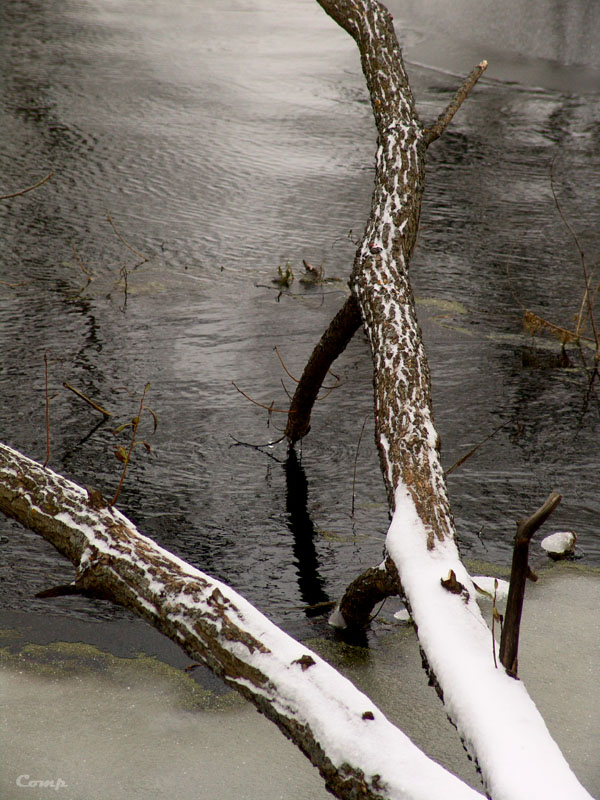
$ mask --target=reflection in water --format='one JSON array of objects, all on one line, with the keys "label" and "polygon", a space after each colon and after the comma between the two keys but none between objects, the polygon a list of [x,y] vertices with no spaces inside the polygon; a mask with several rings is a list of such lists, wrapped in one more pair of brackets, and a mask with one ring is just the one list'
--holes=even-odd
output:
[{"label": "reflection in water", "polygon": [[329,597],[324,588],[325,582],[319,573],[319,562],[314,541],[318,535],[308,511],[308,483],[303,467],[298,458],[294,448],[289,448],[285,464],[286,486],[286,508],[289,528],[294,538],[293,554],[297,564],[298,584],[300,594],[306,606],[306,616],[315,616],[324,613],[323,603],[329,604]]}]

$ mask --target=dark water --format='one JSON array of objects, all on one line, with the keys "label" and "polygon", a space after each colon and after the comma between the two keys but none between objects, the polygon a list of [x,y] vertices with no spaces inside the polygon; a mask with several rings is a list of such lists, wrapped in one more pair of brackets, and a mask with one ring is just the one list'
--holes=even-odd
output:
[{"label": "dark water", "polygon": [[[150,457],[138,447],[118,504],[144,532],[199,567],[229,582],[281,624],[306,633],[304,605],[335,598],[360,569],[379,562],[387,523],[385,496],[373,442],[370,355],[361,333],[333,369],[342,384],[318,406],[299,464],[287,463],[284,444],[263,452],[234,442],[263,443],[279,437],[284,418],[244,400],[231,382],[261,403],[285,409],[292,384],[273,347],[297,376],[318,337],[343,301],[354,245],[369,212],[375,132],[353,42],[314,5],[306,2],[139,2],[31,0],[1,4],[0,194],[16,191],[55,171],[43,188],[0,204],[3,246],[0,263],[0,439],[41,461],[45,458],[44,353],[49,361],[53,469],[112,495],[121,471],[112,451],[128,437],[112,431],[135,415],[144,384],[151,382],[146,401],[159,418],[155,435],[149,414],[140,434],[153,446]],[[521,327],[522,305],[560,326],[571,327],[584,291],[580,256],[552,201],[550,165],[560,203],[592,265],[598,260],[599,81],[593,66],[514,56],[505,49],[501,69],[482,82],[442,140],[431,147],[420,239],[411,270],[433,374],[436,417],[447,467],[504,422],[506,426],[448,481],[464,556],[501,567],[508,565],[515,520],[536,508],[553,489],[565,496],[548,529],[574,528],[585,564],[600,565],[598,477],[600,420],[597,386],[589,390],[578,352],[569,350],[570,366],[560,365],[560,347],[541,337],[534,353]],[[4,556],[0,570],[2,603],[9,608],[45,611],[49,603],[32,599],[36,591],[71,579],[71,566],[36,536],[0,520]],[[440,69],[434,38],[419,19],[395,10],[422,119],[433,120],[452,96],[459,78]],[[466,74],[487,52],[474,35],[467,56],[447,38],[448,68]],[[123,612],[81,600],[53,600],[52,610],[91,619]],[[317,286],[301,284],[303,258],[340,280]],[[108,423],[61,385],[66,380],[115,414]],[[288,262],[297,279],[282,291],[271,281]]]}]

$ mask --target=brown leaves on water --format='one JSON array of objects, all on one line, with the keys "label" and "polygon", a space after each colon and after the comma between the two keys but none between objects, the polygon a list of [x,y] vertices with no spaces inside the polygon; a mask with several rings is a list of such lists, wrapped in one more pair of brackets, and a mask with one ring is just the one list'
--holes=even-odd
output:
[{"label": "brown leaves on water", "polygon": [[525,308],[523,316],[523,327],[525,331],[533,336],[540,332],[546,333],[557,339],[564,345],[583,337],[578,336],[573,332],[552,323],[529,310]]}]

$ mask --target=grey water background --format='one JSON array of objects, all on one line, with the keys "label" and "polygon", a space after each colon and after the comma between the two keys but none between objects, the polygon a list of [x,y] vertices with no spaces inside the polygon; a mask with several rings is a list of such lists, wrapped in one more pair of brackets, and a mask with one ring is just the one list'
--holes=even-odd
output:
[{"label": "grey water background", "polygon": [[[278,623],[297,636],[327,635],[325,622],[305,606],[336,598],[357,572],[380,561],[388,514],[373,438],[370,355],[361,333],[334,367],[341,385],[317,406],[300,462],[286,461],[285,445],[257,450],[234,442],[264,443],[277,438],[284,418],[249,403],[231,383],[265,405],[285,409],[292,384],[273,347],[296,376],[346,293],[345,282],[370,205],[375,132],[354,43],[312,2],[266,0],[210,2],[25,0],[0,4],[0,194],[18,191],[53,170],[53,178],[34,192],[0,203],[2,238],[0,298],[0,439],[41,461],[45,458],[44,353],[49,360],[52,468],[111,496],[121,472],[113,450],[128,439],[112,432],[136,413],[144,385],[159,424],[154,435],[149,415],[141,431],[153,453],[138,447],[118,504],[142,530],[175,553],[235,587]],[[556,342],[522,332],[523,306],[561,326],[570,327],[582,301],[583,279],[579,254],[552,200],[550,165],[558,198],[592,266],[598,261],[599,105],[598,21],[590,3],[511,2],[502,8],[464,3],[391,3],[421,119],[434,120],[472,65],[487,57],[491,66],[442,139],[430,148],[421,230],[411,272],[432,372],[435,413],[447,468],[501,424],[507,425],[448,479],[463,555],[471,562],[500,572],[509,566],[516,519],[533,511],[553,489],[565,496],[548,528],[577,530],[581,565],[600,565],[598,454],[600,404],[572,347],[567,365]],[[130,616],[119,608],[78,598],[36,601],[35,592],[72,579],[71,565],[35,535],[1,519],[0,599],[4,610],[57,626],[59,618],[116,625]],[[114,413],[108,423],[63,387],[66,380]],[[302,283],[302,258],[323,269],[330,281],[319,286]],[[296,276],[289,289],[272,283],[288,263]],[[147,262],[123,243],[114,228]]]},{"label": "grey water background", "polygon": [[[0,438],[35,458],[45,458],[44,352],[49,360],[52,468],[112,496],[120,473],[114,447],[127,443],[127,430],[115,438],[113,429],[134,417],[144,384],[159,424],[154,436],[149,415],[140,434],[153,446],[151,456],[138,448],[119,503],[147,535],[244,592],[281,623],[298,617],[297,606],[336,597],[357,569],[379,562],[388,516],[373,440],[370,356],[361,332],[334,368],[342,384],[316,407],[311,434],[302,447],[302,472],[286,463],[283,443],[266,455],[233,442],[262,443],[278,438],[283,416],[260,409],[237,392],[232,382],[261,403],[285,409],[292,384],[273,349],[276,345],[290,373],[298,375],[318,338],[343,300],[354,247],[369,210],[375,135],[354,43],[312,3],[147,3],[4,3],[0,38],[4,71],[1,114],[3,192],[17,191],[53,170],[54,178],[34,192],[0,204],[3,236],[0,329],[2,350]],[[599,403],[595,386],[589,393],[577,351],[570,351],[571,367],[560,366],[550,340],[537,336],[539,359],[530,357],[531,338],[521,330],[523,305],[559,325],[572,327],[584,291],[579,255],[553,203],[549,176],[553,160],[556,193],[593,266],[598,257],[597,200],[600,73],[581,66],[581,91],[573,67],[564,67],[571,89],[555,78],[562,64],[538,59],[529,56],[548,86],[522,85],[519,64],[490,70],[441,140],[430,148],[423,221],[411,273],[433,374],[434,407],[447,468],[503,422],[506,427],[448,479],[463,555],[506,567],[516,518],[533,511],[552,489],[565,495],[551,526],[576,530],[585,563],[600,563],[598,480]],[[71,567],[33,534],[11,535],[6,543],[1,597],[10,606],[47,609],[30,596],[49,581],[69,578]],[[460,79],[429,60],[431,21],[405,18],[399,3],[393,5],[420,116],[432,121],[448,101]],[[435,54],[462,75],[488,52],[474,35],[469,53]],[[311,287],[300,282],[303,258],[340,281]],[[118,612],[71,600],[55,602],[53,609],[93,616]],[[65,380],[113,412],[108,423],[62,386]],[[289,263],[297,276],[289,290],[280,291],[271,281]],[[107,210],[121,236],[150,260],[145,264],[121,242],[107,219]]]}]

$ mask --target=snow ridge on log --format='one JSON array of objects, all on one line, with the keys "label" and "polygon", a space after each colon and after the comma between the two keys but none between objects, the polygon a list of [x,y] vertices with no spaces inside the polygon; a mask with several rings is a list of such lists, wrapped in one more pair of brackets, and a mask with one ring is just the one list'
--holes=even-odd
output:
[{"label": "snow ridge on log", "polygon": [[289,737],[320,771],[329,790],[339,798],[371,800],[436,800],[441,796],[457,800],[481,800],[482,796],[430,759],[390,722],[376,705],[320,657],[282,631],[234,590],[185,562],[140,533],[130,521],[115,508],[92,506],[84,489],[0,443],[0,510],[44,536],[76,565],[75,585],[87,594],[109,599],[135,611],[181,646],[193,658],[209,666],[222,679],[248,699]]},{"label": "snow ridge on log", "polygon": [[[408,275],[408,266],[418,227],[423,186],[426,148],[434,136],[425,132],[419,122],[389,12],[374,0],[317,0],[326,11],[357,41],[378,132],[375,182],[369,220],[355,258],[351,280],[371,347],[374,364],[376,438],[393,519],[386,538],[387,551],[393,560],[432,676],[466,747],[479,764],[486,789],[495,800],[538,800],[590,798],[570,769],[523,685],[495,667],[492,652],[492,636],[474,599],[475,589],[457,551],[456,534],[439,454],[439,439],[434,427],[429,372]],[[442,131],[461,101],[461,91],[433,128],[436,137]],[[485,69],[485,60],[466,79],[463,95]]]}]

